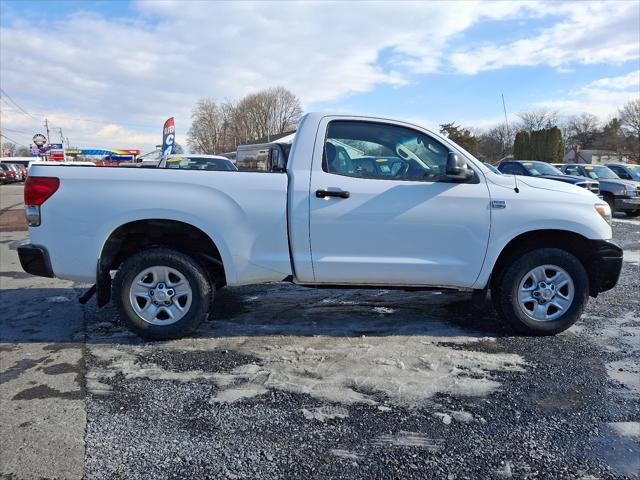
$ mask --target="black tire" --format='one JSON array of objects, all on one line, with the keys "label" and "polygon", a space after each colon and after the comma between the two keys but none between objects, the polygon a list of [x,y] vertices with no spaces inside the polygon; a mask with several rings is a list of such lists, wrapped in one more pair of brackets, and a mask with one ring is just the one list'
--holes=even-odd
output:
[{"label": "black tire", "polygon": [[[554,335],[567,329],[579,319],[587,303],[589,294],[589,281],[587,272],[581,262],[572,254],[564,250],[556,248],[540,248],[523,253],[497,275],[492,284],[492,299],[499,316],[517,332],[526,335],[539,336]],[[566,271],[572,279],[575,291],[573,301],[565,313],[554,320],[544,321],[535,320],[527,315],[520,306],[518,300],[518,288],[525,275],[537,266],[542,266],[547,264],[554,265],[560,267]]]},{"label": "black tire", "polygon": [[[162,340],[179,338],[190,334],[206,319],[213,301],[214,290],[203,267],[190,256],[174,250],[163,248],[152,248],[138,252],[127,259],[119,268],[114,279],[114,300],[123,321],[135,333],[145,338],[156,340]],[[129,293],[131,285],[137,275],[144,270],[154,266],[166,266],[177,270],[182,273],[188,282],[192,293],[191,303],[186,314],[176,322],[166,325],[155,325],[146,321],[137,314],[133,308],[129,299]]]},{"label": "black tire", "polygon": [[609,193],[604,193],[603,196],[604,201],[608,204],[610,208],[612,213],[616,211],[615,208],[615,203],[613,195]]},{"label": "black tire", "polygon": [[625,212],[628,217],[634,218],[640,216],[640,210],[634,210],[632,211],[627,211]]}]

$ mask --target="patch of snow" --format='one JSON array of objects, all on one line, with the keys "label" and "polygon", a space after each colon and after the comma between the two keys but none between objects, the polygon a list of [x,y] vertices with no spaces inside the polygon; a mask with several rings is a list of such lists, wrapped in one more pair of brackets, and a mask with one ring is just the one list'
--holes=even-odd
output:
[{"label": "patch of snow", "polygon": [[613,422],[609,424],[617,434],[624,437],[629,438],[633,440],[640,441],[640,422]]},{"label": "patch of snow", "polygon": [[443,446],[444,440],[430,438],[420,433],[401,431],[394,435],[390,434],[382,435],[372,441],[373,444],[379,446],[385,446],[408,447],[423,448],[432,451],[439,451]]},{"label": "patch of snow", "polygon": [[346,450],[338,449],[329,449],[330,453],[338,457],[356,461],[361,459],[362,455],[357,454],[350,452]]},{"label": "patch of snow", "polygon": [[340,407],[332,406],[323,406],[310,409],[303,408],[302,411],[303,416],[308,420],[316,420],[324,423],[326,420],[335,419],[344,419],[348,417],[348,410],[344,408]]},{"label": "patch of snow", "polygon": [[53,297],[48,297],[47,296],[46,301],[50,303],[64,303],[72,301],[67,297],[63,296],[51,296]]},{"label": "patch of snow", "polygon": [[375,313],[382,314],[391,314],[395,312],[395,310],[391,308],[385,307],[375,307],[372,309]]}]

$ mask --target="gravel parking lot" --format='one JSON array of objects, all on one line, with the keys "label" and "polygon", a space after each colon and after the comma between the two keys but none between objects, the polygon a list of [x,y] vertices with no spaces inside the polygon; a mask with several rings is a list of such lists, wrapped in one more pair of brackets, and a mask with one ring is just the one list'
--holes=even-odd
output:
[{"label": "gravel parking lot", "polygon": [[97,309],[94,299],[82,308],[76,299],[86,286],[29,276],[20,269],[14,247],[27,233],[15,211],[20,208],[21,186],[0,186],[0,302],[1,320],[0,367],[1,430],[0,475],[4,478],[382,478],[640,478],[640,221],[619,217],[614,220],[614,236],[625,248],[625,262],[619,286],[591,301],[581,321],[568,331],[552,338],[517,337],[498,324],[491,310],[480,312],[472,308],[467,294],[440,292],[317,290],[281,284],[222,289],[217,294],[215,315],[193,338],[154,343],[141,340],[122,328],[112,307]]}]

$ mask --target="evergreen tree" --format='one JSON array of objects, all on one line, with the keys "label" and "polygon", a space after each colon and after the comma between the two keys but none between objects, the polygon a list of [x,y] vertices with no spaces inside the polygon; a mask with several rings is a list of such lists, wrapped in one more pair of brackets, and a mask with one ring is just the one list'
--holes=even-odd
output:
[{"label": "evergreen tree", "polygon": [[454,123],[440,124],[440,132],[469,152],[474,155],[478,155],[478,140],[470,130],[458,126]]},{"label": "evergreen tree", "polygon": [[513,148],[513,153],[514,159],[519,160],[527,160],[531,159],[530,150],[530,142],[529,133],[524,130],[520,130],[516,135]]}]

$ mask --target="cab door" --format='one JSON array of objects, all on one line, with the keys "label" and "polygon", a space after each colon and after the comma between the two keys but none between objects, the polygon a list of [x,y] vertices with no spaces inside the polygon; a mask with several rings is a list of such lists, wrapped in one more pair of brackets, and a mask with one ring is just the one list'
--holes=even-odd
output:
[{"label": "cab door", "polygon": [[483,175],[478,171],[468,183],[449,183],[443,175],[449,148],[426,134],[397,123],[385,123],[360,120],[336,120],[324,119],[320,127],[313,158],[310,185],[310,240],[313,271],[316,283],[336,284],[472,286],[481,270],[488,242],[490,226],[489,192]]}]

